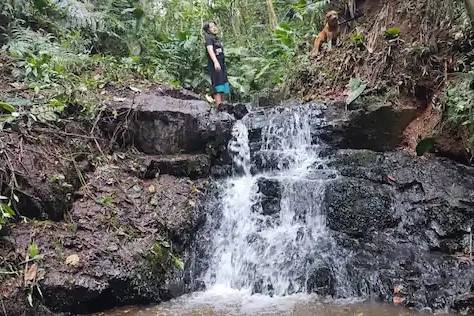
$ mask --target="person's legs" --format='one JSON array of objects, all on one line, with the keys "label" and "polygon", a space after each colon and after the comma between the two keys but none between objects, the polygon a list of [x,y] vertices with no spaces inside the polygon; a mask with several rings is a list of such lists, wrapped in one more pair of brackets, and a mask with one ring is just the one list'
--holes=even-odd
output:
[{"label": "person's legs", "polygon": [[223,95],[220,93],[215,93],[214,96],[214,100],[216,104],[217,109],[223,101]]}]

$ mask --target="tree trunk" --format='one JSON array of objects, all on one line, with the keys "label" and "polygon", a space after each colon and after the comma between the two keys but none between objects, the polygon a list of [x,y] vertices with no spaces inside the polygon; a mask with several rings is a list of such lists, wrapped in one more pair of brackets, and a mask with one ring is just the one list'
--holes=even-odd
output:
[{"label": "tree trunk", "polygon": [[466,8],[468,12],[469,16],[471,20],[471,24],[472,24],[474,28],[474,0],[464,0]]},{"label": "tree trunk", "polygon": [[275,29],[277,26],[278,25],[277,18],[274,8],[272,0],[266,0],[267,4],[267,9],[269,17],[269,24],[272,29]]},{"label": "tree trunk", "polygon": [[348,0],[348,8],[349,10],[350,18],[354,18],[355,17],[356,7],[356,0]]}]

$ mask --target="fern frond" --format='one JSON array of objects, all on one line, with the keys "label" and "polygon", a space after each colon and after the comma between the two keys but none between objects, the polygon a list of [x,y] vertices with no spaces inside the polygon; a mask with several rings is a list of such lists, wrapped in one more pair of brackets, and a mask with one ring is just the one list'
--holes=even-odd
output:
[{"label": "fern frond", "polygon": [[90,3],[86,1],[82,2],[77,0],[55,0],[53,2],[63,15],[65,26],[67,28],[78,28],[89,29],[94,33],[100,31],[104,29],[104,17],[103,13],[94,10],[94,6]]},{"label": "fern frond", "polygon": [[67,50],[58,44],[53,35],[46,33],[23,28],[17,28],[12,31],[13,36],[12,37],[6,46],[7,50],[11,56],[21,60],[33,55],[49,55],[53,64],[60,65],[65,69],[73,69],[77,68],[87,60],[88,56],[84,54],[77,54]]}]

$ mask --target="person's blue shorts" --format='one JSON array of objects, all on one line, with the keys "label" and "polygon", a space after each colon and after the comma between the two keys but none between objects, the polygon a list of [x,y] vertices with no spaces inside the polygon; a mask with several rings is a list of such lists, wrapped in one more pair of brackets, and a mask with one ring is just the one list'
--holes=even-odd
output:
[{"label": "person's blue shorts", "polygon": [[215,93],[230,94],[230,86],[228,82],[227,83],[215,86],[214,89],[214,91]]}]

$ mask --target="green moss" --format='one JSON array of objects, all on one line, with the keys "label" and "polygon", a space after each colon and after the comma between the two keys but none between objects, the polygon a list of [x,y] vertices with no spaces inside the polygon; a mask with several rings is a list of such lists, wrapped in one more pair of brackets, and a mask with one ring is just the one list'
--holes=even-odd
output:
[{"label": "green moss", "polygon": [[169,243],[162,241],[158,241],[153,244],[147,257],[149,262],[153,267],[158,268],[164,270],[171,268],[175,268],[180,270],[184,270],[184,264],[183,260],[174,254]]}]

